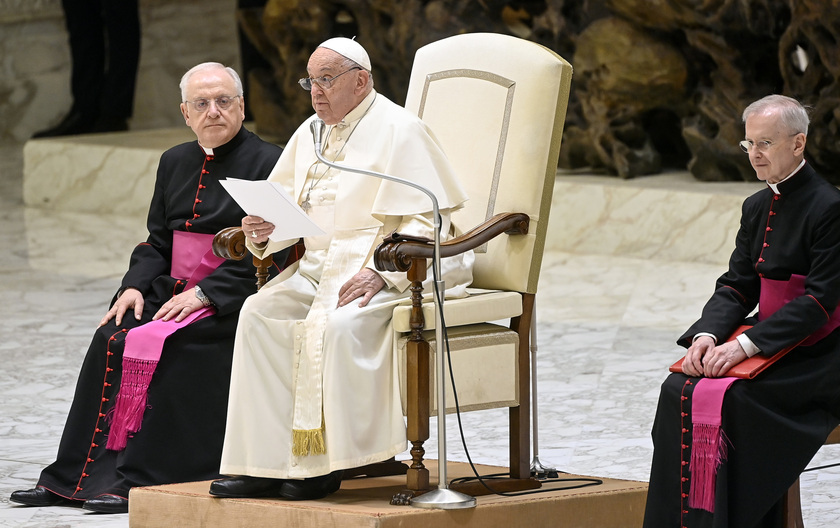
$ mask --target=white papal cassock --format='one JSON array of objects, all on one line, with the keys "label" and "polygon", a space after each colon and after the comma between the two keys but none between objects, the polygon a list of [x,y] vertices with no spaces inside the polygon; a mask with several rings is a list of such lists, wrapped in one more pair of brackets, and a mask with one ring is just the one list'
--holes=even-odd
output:
[{"label": "white papal cassock", "polygon": [[[314,115],[295,132],[268,180],[282,182],[302,204],[309,197],[309,215],[328,234],[304,239],[306,251],[302,259],[249,298],[242,307],[236,338],[226,434],[221,466],[221,474],[279,478],[306,478],[383,460],[406,450],[405,427],[401,409],[397,366],[389,324],[394,305],[410,297],[405,274],[381,273],[387,285],[362,309],[356,301],[337,309],[338,289],[364,267],[374,269],[372,253],[383,236],[394,230],[404,233],[432,237],[432,208],[428,196],[410,187],[368,176],[330,169],[316,160],[309,124]],[[327,134],[324,156],[349,166],[364,168],[413,181],[433,190],[441,208],[443,240],[458,233],[448,214],[467,200],[433,134],[418,118],[374,91]],[[463,296],[472,278],[472,252],[462,256],[441,260],[448,297]],[[278,250],[296,241],[249,248],[258,256]]]}]

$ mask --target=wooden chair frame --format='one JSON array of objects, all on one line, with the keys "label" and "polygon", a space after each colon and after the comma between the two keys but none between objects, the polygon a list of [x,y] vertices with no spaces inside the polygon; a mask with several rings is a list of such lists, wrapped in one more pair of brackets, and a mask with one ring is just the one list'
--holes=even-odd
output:
[{"label": "wooden chair frame", "polygon": [[[785,528],[804,528],[804,522],[802,517],[800,487],[800,482],[799,478],[788,490],[785,495],[784,518]],[[840,443],[840,427],[836,427],[826,440],[825,445],[836,444]]]},{"label": "wooden chair frame", "polygon": [[[430,489],[429,472],[423,462],[425,451],[423,444],[429,438],[430,402],[430,347],[423,335],[425,324],[422,308],[423,281],[427,278],[428,260],[433,257],[434,241],[403,240],[392,236],[379,245],[374,255],[374,261],[378,270],[406,272],[411,284],[411,311],[410,320],[411,334],[406,346],[406,397],[407,437],[411,445],[412,460],[408,470],[406,490],[392,499],[392,504],[401,504]],[[530,367],[529,341],[535,294],[522,293],[523,315],[511,319],[510,326],[519,336],[518,356],[519,368],[519,405],[510,409],[509,417],[510,439],[510,478],[502,481],[494,480],[494,491],[508,491],[539,488],[540,482],[530,477]],[[463,235],[441,244],[441,258],[457,255],[476,248],[502,234],[513,236],[527,234],[530,218],[524,213],[500,213]],[[453,486],[458,491],[472,495],[483,495],[491,492],[479,482]]]}]

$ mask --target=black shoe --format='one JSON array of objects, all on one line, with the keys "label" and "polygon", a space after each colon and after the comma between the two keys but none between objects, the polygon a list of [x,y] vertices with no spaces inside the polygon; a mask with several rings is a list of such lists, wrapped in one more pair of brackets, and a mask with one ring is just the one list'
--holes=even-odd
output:
[{"label": "black shoe", "polygon": [[128,513],[128,506],[129,502],[127,498],[122,497],[110,494],[104,494],[85,501],[82,509],[84,509],[99,513],[111,514]]},{"label": "black shoe", "polygon": [[10,501],[16,503],[29,506],[44,507],[76,502],[64,498],[51,492],[43,487],[39,486],[29,490],[21,490],[13,492],[10,497]]},{"label": "black shoe", "polygon": [[214,496],[224,498],[242,498],[265,497],[279,497],[281,489],[285,481],[280,479],[276,479],[245,476],[238,476],[236,477],[229,477],[212,482],[210,486],[209,493]]},{"label": "black shoe", "polygon": [[85,115],[77,111],[71,111],[59,124],[51,128],[36,133],[31,137],[36,138],[46,138],[88,133],[92,131],[96,120],[94,116]]},{"label": "black shoe", "polygon": [[285,498],[293,500],[316,500],[321,499],[337,491],[340,487],[343,475],[343,471],[339,470],[326,475],[299,480],[287,480],[283,485],[281,491],[281,495]]}]

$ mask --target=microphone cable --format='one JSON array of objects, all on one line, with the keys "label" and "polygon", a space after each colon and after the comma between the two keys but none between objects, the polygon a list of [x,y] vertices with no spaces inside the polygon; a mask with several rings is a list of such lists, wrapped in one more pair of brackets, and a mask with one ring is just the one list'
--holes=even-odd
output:
[{"label": "microphone cable", "polygon": [[[439,318],[442,329],[444,344],[437,343],[437,360],[447,362],[460,438],[469,465],[473,473],[474,477],[463,477],[451,480],[450,483],[463,483],[477,480],[483,487],[493,494],[506,497],[514,497],[589,487],[603,484],[603,479],[585,477],[575,478],[555,478],[542,480],[541,482],[552,483],[564,483],[579,482],[579,484],[563,487],[541,488],[516,492],[507,492],[494,489],[488,484],[488,480],[500,479],[511,474],[503,473],[484,475],[480,475],[471,457],[466,441],[462,422],[459,402],[456,388],[447,329],[442,308]],[[436,297],[438,308],[443,306],[443,294],[438,287],[439,279],[434,265],[433,270],[433,293]],[[440,405],[445,405],[445,402],[436,402]],[[438,380],[440,384],[446,380]],[[440,369],[433,369],[436,373]],[[442,461],[438,463],[446,463],[446,460]],[[440,223],[440,217],[436,220]],[[444,419],[446,414],[444,409]]]},{"label": "microphone cable", "polygon": [[826,469],[827,469],[840,466],[840,463],[833,463],[835,464],[830,464],[826,465],[813,467],[802,470],[802,473],[819,470]]}]

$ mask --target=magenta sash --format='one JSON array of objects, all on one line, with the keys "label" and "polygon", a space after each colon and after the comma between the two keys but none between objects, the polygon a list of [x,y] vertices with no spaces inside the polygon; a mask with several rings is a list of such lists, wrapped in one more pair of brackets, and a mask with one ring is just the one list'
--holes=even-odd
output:
[{"label": "magenta sash", "polygon": [[[795,298],[805,294],[805,281],[806,277],[802,275],[792,274],[788,281],[761,278],[761,289],[759,303],[758,320],[763,321],[782,307]],[[826,324],[799,344],[803,346],[813,345],[825,337],[840,326],[840,310],[836,309],[830,315],[829,320]]]},{"label": "magenta sash", "polygon": [[699,508],[713,513],[717,470],[723,460],[727,459],[727,438],[721,429],[722,419],[722,406],[725,393],[737,378],[733,377],[703,378],[698,381],[692,395],[692,444],[690,466],[691,477],[689,497],[689,507]]},{"label": "magenta sash", "polygon": [[[126,447],[128,435],[139,431],[146,406],[150,382],[161,356],[165,340],[180,328],[215,313],[215,308],[205,307],[191,313],[180,322],[155,320],[129,330],[125,338],[121,383],[111,415],[111,426],[106,448],[110,450],[120,451]],[[225,260],[214,255],[212,251],[213,234],[193,233],[173,231],[171,277],[188,281],[185,290],[192,287],[218,267]]]}]

